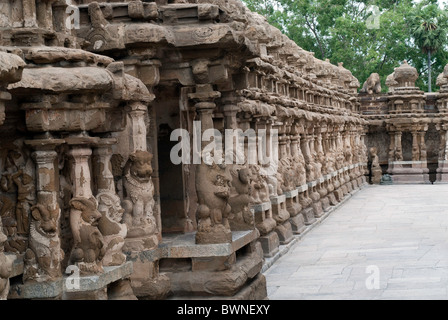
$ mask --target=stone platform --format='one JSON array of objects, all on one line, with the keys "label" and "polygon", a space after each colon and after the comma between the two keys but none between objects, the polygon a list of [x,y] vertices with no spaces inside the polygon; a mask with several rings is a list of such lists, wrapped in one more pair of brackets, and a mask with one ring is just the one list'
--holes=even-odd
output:
[{"label": "stone platform", "polygon": [[[378,186],[366,186],[329,215],[323,223],[317,225],[289,247],[287,251],[268,268],[264,270],[268,287],[268,299],[273,300],[371,300],[375,299],[392,300],[448,300],[448,258],[446,229],[448,225],[448,204],[446,200],[448,185],[392,185]],[[374,282],[376,274],[378,282]]]},{"label": "stone platform", "polygon": [[[132,262],[127,262],[120,266],[108,267],[104,267],[104,273],[96,275],[83,276],[69,275],[65,275],[59,280],[51,282],[43,282],[11,283],[10,293],[7,299],[61,299],[65,300],[86,299],[87,296],[92,299],[97,300],[108,300],[107,287],[113,283],[129,277],[133,271],[133,267]],[[19,256],[14,263],[13,272],[13,277],[21,274],[20,269],[23,273],[23,259]]]}]

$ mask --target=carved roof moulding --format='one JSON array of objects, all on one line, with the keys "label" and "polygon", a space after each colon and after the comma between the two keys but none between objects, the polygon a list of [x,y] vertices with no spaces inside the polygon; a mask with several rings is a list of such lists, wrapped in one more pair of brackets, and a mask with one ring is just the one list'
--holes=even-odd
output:
[{"label": "carved roof moulding", "polygon": [[52,64],[62,62],[70,62],[74,63],[79,62],[83,62],[89,65],[100,65],[107,66],[114,61],[112,58],[105,56],[96,54],[86,51],[79,49],[64,48],[60,47],[36,46],[38,47],[23,48],[25,59],[31,62],[38,64]]},{"label": "carved roof moulding", "polygon": [[244,99],[244,100],[238,103],[238,108],[242,111],[253,116],[259,116],[268,117],[273,116],[276,110],[276,107],[272,105],[258,101]]},{"label": "carved roof moulding", "polygon": [[21,80],[23,69],[26,64],[18,55],[5,52],[1,51],[2,50],[0,47],[0,87],[6,87],[7,84],[17,82]]},{"label": "carved roof moulding", "polygon": [[11,99],[11,94],[5,90],[8,84],[18,82],[22,78],[23,70],[26,64],[18,55],[14,54],[8,53],[6,48],[0,48],[0,126],[3,125],[6,118],[5,107],[5,102]]},{"label": "carved roof moulding", "polygon": [[7,88],[13,92],[20,91],[20,94],[39,91],[50,93],[74,93],[91,92],[102,93],[111,89],[113,80],[111,76],[106,70],[93,67],[63,68],[57,67],[46,67],[42,68],[26,68],[23,72],[23,76],[21,81],[11,85]]},{"label": "carved roof moulding", "polygon": [[18,82],[10,85],[8,89],[21,95],[31,92],[36,92],[56,94],[91,93],[102,94],[110,91],[112,99],[125,100],[130,100],[149,102],[154,98],[145,85],[138,79],[125,74],[123,62],[115,62],[112,58],[77,49],[73,49],[58,47],[41,47],[23,48],[25,59],[31,63],[24,68],[22,79]]},{"label": "carved roof moulding", "polygon": [[[168,44],[177,47],[208,46],[217,46],[226,47],[239,46],[244,43],[244,37],[240,36],[245,28],[231,23],[217,23],[220,11],[218,6],[208,3],[174,4],[160,5],[138,1],[133,1],[127,3],[101,5],[94,2],[90,3],[86,6],[81,6],[82,21],[81,28],[77,31],[77,35],[87,40],[86,49],[96,52],[130,48],[136,46],[150,46],[156,44]],[[155,21],[145,21],[145,19],[130,19],[136,17],[150,5],[153,11],[157,10],[159,19]],[[115,20],[114,18],[116,6],[123,6],[121,16]],[[108,5],[113,14],[108,13]],[[196,18],[198,23],[193,23]]]},{"label": "carved roof moulding", "polygon": [[124,130],[124,122],[112,120],[118,111],[124,113],[123,102],[132,103],[138,103],[138,107],[145,109],[154,96],[142,81],[125,73],[124,62],[115,62],[111,58],[77,50],[58,47],[37,47],[35,48],[23,48],[24,55],[29,63],[23,70],[21,80],[8,86],[8,90],[18,98],[21,109],[26,111],[26,125],[28,130],[32,132],[54,132],[61,131],[72,132],[82,130],[100,132],[111,132]]}]

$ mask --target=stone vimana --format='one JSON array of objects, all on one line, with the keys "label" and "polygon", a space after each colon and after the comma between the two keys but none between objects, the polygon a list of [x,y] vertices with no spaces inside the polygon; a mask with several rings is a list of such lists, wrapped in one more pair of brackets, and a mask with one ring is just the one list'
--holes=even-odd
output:
[{"label": "stone vimana", "polygon": [[[128,300],[145,299],[267,299],[266,281],[262,271],[266,261],[356,190],[368,183],[434,183],[447,181],[448,69],[439,77],[440,93],[425,94],[416,87],[417,71],[405,61],[388,79],[389,92],[382,95],[378,74],[373,74],[362,87],[349,70],[315,58],[313,53],[303,50],[259,15],[248,10],[239,0],[160,0],[152,1],[16,0],[0,3],[0,299]],[[237,144],[225,132],[255,132],[259,137],[245,139],[242,150],[235,147],[224,162],[202,160],[221,157],[215,149],[207,153],[205,148],[220,134],[227,146]],[[275,166],[260,160],[263,153],[279,156]],[[270,143],[264,151],[260,131]],[[194,150],[199,150],[200,162],[193,162]],[[179,137],[177,128],[192,134]],[[214,139],[204,138],[214,128]],[[183,158],[177,164],[172,155]]]}]

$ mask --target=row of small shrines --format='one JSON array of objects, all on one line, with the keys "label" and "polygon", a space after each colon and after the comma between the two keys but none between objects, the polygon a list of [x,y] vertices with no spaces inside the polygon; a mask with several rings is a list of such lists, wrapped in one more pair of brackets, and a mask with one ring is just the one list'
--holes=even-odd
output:
[{"label": "row of small shrines", "polygon": [[[356,92],[359,83],[348,70],[317,59],[312,54],[301,49],[258,15],[251,13],[238,1],[214,1],[210,3],[177,3],[132,1],[127,3],[90,3],[79,6],[81,27],[72,30],[62,23],[67,16],[65,1],[21,1],[20,11],[7,5],[0,8],[0,12],[11,19],[3,20],[0,59],[0,132],[5,138],[0,146],[0,209],[1,217],[0,290],[2,299],[159,299],[182,296],[265,299],[267,295],[263,264],[297,236],[303,233],[346,197],[365,183],[368,170],[367,141],[368,123],[357,113],[360,106]],[[184,186],[182,202],[192,225],[183,232],[168,235],[163,225],[164,211],[159,198],[174,196],[162,194],[158,177],[160,164],[171,160],[157,155],[157,135],[151,130],[161,118],[175,118],[166,110],[170,100],[175,100],[175,113],[187,113],[186,127],[192,127],[192,120],[200,121],[201,134],[210,129],[265,129],[269,134],[277,129],[279,162],[275,167],[259,163],[222,165],[202,162],[193,166],[182,166],[181,175],[173,184],[181,184],[190,176],[194,183]],[[170,97],[162,89],[169,87],[182,87],[178,97]],[[119,61],[89,51],[117,56]],[[256,159],[258,154],[250,153],[245,158]],[[80,42],[88,51],[78,49]]]},{"label": "row of small shrines", "polygon": [[[197,229],[193,241],[168,242],[168,253],[162,235],[160,215],[154,200],[154,186],[152,182],[152,154],[147,152],[145,124],[146,111],[142,100],[129,99],[130,106],[124,110],[127,120],[115,138],[99,138],[83,132],[66,135],[36,134],[34,139],[20,139],[13,141],[11,149],[4,149],[2,161],[2,221],[5,232],[4,247],[9,254],[3,255],[5,272],[3,294],[12,298],[89,298],[147,296],[154,298],[164,297],[170,292],[185,292],[189,286],[178,279],[182,274],[172,265],[191,258],[192,275],[190,281],[195,281],[207,272],[215,271],[214,280],[219,283],[221,274],[220,258],[230,261],[229,272],[235,272],[231,266],[242,264],[251,266],[252,272],[246,275],[246,279],[257,277],[259,286],[263,281],[260,272],[263,259],[277,253],[280,244],[285,244],[292,240],[293,233],[300,234],[327,210],[363,184],[366,171],[365,127],[363,121],[356,117],[325,116],[317,113],[292,113],[283,118],[279,115],[272,127],[279,129],[279,169],[272,174],[263,173],[266,168],[258,165],[224,167],[202,163],[196,166],[196,189],[199,205],[196,212]],[[202,99],[195,105],[204,131],[211,122],[214,91],[206,90],[196,92]],[[26,125],[32,129],[44,126],[46,118],[41,116],[45,102],[27,103]],[[130,151],[125,162],[119,165],[113,163],[114,149],[122,137],[131,137]],[[59,116],[67,123],[48,123],[55,128],[81,125],[68,121],[74,111],[67,109],[58,109]],[[235,289],[208,290],[204,284],[198,291],[205,295],[230,295]],[[115,286],[91,287],[86,279],[92,275]],[[152,270],[141,285],[141,275],[131,271],[136,267]],[[24,70],[23,76],[13,90],[27,84],[31,75]],[[219,253],[220,245],[233,247],[224,257]],[[204,244],[211,245],[208,252],[195,253]],[[38,72],[43,76],[56,70],[44,68]],[[217,261],[207,262],[210,256],[217,257]],[[13,278],[13,285],[9,289],[8,278]],[[170,277],[160,274],[160,270],[166,270]],[[62,277],[66,270],[74,274]],[[5,101],[15,98],[5,94]],[[326,123],[326,131],[321,125],[320,120]],[[75,70],[66,69],[67,75]],[[33,114],[40,107],[42,112]]]}]

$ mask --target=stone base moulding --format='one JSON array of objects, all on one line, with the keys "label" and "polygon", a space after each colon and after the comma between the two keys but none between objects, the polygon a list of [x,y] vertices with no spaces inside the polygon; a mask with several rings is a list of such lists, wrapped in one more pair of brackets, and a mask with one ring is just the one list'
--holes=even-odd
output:
[{"label": "stone base moulding", "polygon": [[[261,293],[255,293],[252,289],[262,267],[263,259],[263,251],[262,246],[257,240],[259,234],[257,230],[243,231],[232,232],[232,243],[212,244],[197,245],[194,241],[194,233],[181,235],[173,235],[160,245],[161,254],[160,265],[160,272],[164,273],[170,280],[170,290],[177,297],[188,296],[192,294],[209,299],[213,297],[224,297],[241,296],[245,297],[254,296],[267,297]],[[259,279],[256,286],[262,292],[266,293],[266,288],[263,284],[263,280]],[[269,233],[278,237],[275,232]]]},{"label": "stone base moulding", "polygon": [[392,176],[393,184],[430,184],[429,175],[429,170],[426,162],[416,161],[398,161],[394,162],[390,162],[388,172]]},{"label": "stone base moulding", "polygon": [[[133,266],[132,262],[127,262],[122,265],[114,267],[104,267],[104,273],[96,275],[82,276],[77,276],[75,273],[70,275],[65,275],[59,280],[52,282],[28,282],[24,284],[20,283],[12,283],[10,291],[9,299],[27,299],[74,300],[80,299],[99,300],[108,300],[108,286],[116,282],[123,281],[133,273]],[[136,298],[132,295],[128,299]]]},{"label": "stone base moulding", "polygon": [[448,183],[448,161],[446,160],[439,160],[438,169],[437,168],[436,179],[435,184],[444,184]]}]

